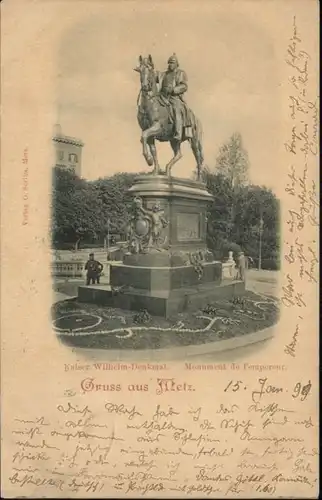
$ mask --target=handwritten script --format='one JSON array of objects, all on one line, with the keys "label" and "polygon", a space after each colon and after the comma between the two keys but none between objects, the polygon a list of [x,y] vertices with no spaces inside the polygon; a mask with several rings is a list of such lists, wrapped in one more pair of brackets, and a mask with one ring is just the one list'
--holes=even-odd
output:
[{"label": "handwritten script", "polygon": [[161,395],[158,403],[145,406],[113,401],[103,396],[95,407],[90,405],[88,394],[70,398],[65,396],[44,415],[16,416],[12,430],[12,454],[7,458],[11,463],[8,480],[18,494],[24,495],[28,492],[45,492],[51,496],[101,496],[112,495],[155,496],[164,494],[181,497],[194,495],[226,497],[233,497],[237,495],[270,497],[289,493],[291,484],[302,495],[312,495],[317,483],[318,451],[312,441],[312,430],[317,429],[317,423],[309,411],[313,388],[310,380],[297,380],[283,385],[281,377],[263,375],[253,378],[252,384],[245,383],[242,376],[222,383],[212,398],[217,402],[210,407],[182,404],[171,405],[163,403]]},{"label": "handwritten script", "polygon": [[284,350],[285,354],[295,358],[301,343],[301,334],[302,322],[305,311],[312,301],[312,286],[316,286],[318,279],[319,254],[318,249],[319,201],[317,177],[318,142],[318,97],[315,93],[315,76],[314,60],[308,51],[296,18],[294,15],[291,34],[286,51],[285,60],[289,74],[289,86],[288,105],[290,125],[287,139],[284,144],[289,164],[285,191],[287,195],[286,203],[288,208],[286,216],[287,227],[284,243],[284,265],[285,273],[281,300],[283,307],[292,311],[295,324],[292,328],[289,340]]}]

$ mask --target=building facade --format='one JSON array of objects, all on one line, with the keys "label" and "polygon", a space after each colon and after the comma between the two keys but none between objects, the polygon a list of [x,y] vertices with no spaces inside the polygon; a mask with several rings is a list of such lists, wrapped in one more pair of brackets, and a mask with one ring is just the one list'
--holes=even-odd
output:
[{"label": "building facade", "polygon": [[82,149],[84,144],[81,140],[74,137],[67,136],[62,133],[61,125],[55,125],[53,140],[55,159],[55,166],[73,171],[80,177],[81,175],[82,153]]}]

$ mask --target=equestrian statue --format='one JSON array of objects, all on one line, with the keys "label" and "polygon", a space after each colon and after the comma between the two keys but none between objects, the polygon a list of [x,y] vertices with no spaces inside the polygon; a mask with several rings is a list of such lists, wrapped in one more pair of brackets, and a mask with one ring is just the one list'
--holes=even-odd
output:
[{"label": "equestrian statue", "polygon": [[[203,156],[201,123],[187,105],[183,97],[188,88],[186,72],[179,68],[178,58],[173,54],[168,60],[168,69],[164,72],[155,71],[151,55],[145,58],[139,56],[139,64],[135,69],[140,75],[141,87],[138,98],[138,121],[142,131],[141,141],[143,149],[143,154],[149,166],[154,166],[153,175],[165,174],[170,176],[172,166],[182,158],[181,147],[182,142],[188,141],[190,145],[197,163],[197,177],[199,181],[204,160]],[[163,173],[158,162],[155,140],[163,142],[170,142],[174,155],[167,165]]]}]

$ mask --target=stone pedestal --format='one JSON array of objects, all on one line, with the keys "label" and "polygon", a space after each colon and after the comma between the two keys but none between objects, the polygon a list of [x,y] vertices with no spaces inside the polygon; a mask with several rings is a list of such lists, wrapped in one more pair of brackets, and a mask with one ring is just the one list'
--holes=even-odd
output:
[{"label": "stone pedestal", "polygon": [[218,300],[229,299],[244,294],[245,290],[244,282],[238,281],[229,281],[231,282],[216,284],[210,283],[182,288],[170,291],[166,290],[152,291],[130,288],[121,293],[116,293],[114,289],[109,285],[96,285],[79,287],[78,292],[78,301],[83,302],[92,303],[104,306],[124,309],[136,311],[147,310],[151,315],[162,316],[167,318],[174,317],[179,313],[187,311],[194,311],[199,310],[213,301]]},{"label": "stone pedestal", "polygon": [[223,274],[222,263],[214,260],[212,253],[207,249],[206,242],[207,224],[206,220],[207,204],[213,200],[203,183],[185,179],[146,175],[137,177],[129,192],[133,194],[134,203],[129,228],[129,251],[124,257],[122,263],[112,263],[110,270],[110,287],[79,287],[79,300],[94,302],[127,309],[145,309],[150,313],[167,317],[187,309],[193,310],[221,296],[227,298],[244,292],[244,283],[235,281],[223,282]]},{"label": "stone pedestal", "polygon": [[206,250],[206,213],[208,203],[212,201],[212,196],[206,189],[203,183],[194,181],[187,179],[169,178],[165,176],[138,176],[129,191],[132,195],[142,198],[145,208],[152,209],[157,203],[163,211],[164,209],[164,217],[170,222],[164,230],[162,235],[165,240],[163,247],[169,248],[171,255],[193,252],[200,250]]}]

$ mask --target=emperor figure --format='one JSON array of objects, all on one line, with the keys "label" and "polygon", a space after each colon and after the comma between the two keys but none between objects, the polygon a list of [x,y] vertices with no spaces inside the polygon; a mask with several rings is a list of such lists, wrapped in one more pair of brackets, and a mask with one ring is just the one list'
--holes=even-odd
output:
[{"label": "emperor figure", "polygon": [[186,72],[179,68],[179,63],[176,54],[173,54],[168,60],[168,69],[164,72],[158,72],[157,77],[157,81],[160,85],[160,97],[161,103],[170,108],[170,115],[174,121],[175,129],[174,139],[181,141],[183,129],[185,130],[185,137],[191,137],[191,121],[189,115],[189,109],[186,104],[183,96],[188,89],[188,85]]}]

